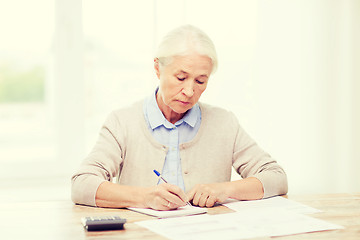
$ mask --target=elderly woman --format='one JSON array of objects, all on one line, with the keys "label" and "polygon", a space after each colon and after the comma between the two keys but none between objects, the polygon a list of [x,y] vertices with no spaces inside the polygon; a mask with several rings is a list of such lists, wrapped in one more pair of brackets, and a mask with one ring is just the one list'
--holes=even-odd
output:
[{"label": "elderly woman", "polygon": [[[154,62],[155,73],[159,80],[159,86],[150,97],[129,107],[111,112],[102,128],[96,145],[72,178],[72,198],[75,203],[94,206],[119,208],[128,207],[137,207],[167,210],[186,205],[187,200],[200,207],[211,207],[229,198],[241,200],[259,199],[287,193],[287,179],[284,170],[246,134],[239,124],[234,114],[226,110],[199,102],[200,95],[206,90],[211,74],[217,68],[217,57],[214,45],[208,36],[196,27],[186,25],[171,31],[160,44]],[[232,166],[243,179],[231,181],[231,172]],[[159,170],[166,182],[161,181],[154,173],[154,169]]]}]

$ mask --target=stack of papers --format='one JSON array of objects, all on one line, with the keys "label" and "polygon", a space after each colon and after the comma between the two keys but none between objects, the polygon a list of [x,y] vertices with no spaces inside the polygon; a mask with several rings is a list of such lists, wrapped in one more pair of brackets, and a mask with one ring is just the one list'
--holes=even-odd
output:
[{"label": "stack of papers", "polygon": [[187,205],[183,207],[182,207],[172,210],[164,211],[151,209],[139,208],[128,208],[128,209],[142,213],[160,218],[181,217],[179,216],[195,215],[205,213],[207,213],[207,209],[193,206],[189,206]]},{"label": "stack of papers", "polygon": [[279,236],[296,234],[310,232],[338,229],[342,229],[342,226],[337,225],[302,214],[309,213],[320,212],[318,210],[296,202],[280,197],[276,197],[268,199],[252,201],[239,201],[223,204],[236,211],[232,213],[213,215],[206,214],[194,216],[190,216],[175,218],[150,220],[135,223],[170,239],[211,239],[218,238],[223,240],[228,239],[243,239],[259,237]]},{"label": "stack of papers", "polygon": [[316,209],[306,205],[281,197],[277,196],[279,197],[274,197],[260,200],[248,201],[243,201],[231,200],[227,203],[222,204],[235,211],[240,211],[248,209],[256,209],[260,211],[260,207],[262,209],[268,209],[277,210],[275,209],[283,210],[287,210],[293,212],[305,214],[309,214],[321,212],[319,209]]}]

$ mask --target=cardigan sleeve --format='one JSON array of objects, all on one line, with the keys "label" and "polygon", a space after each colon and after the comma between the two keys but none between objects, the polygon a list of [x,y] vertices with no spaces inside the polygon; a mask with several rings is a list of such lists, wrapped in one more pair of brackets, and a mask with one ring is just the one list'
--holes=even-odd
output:
[{"label": "cardigan sleeve", "polygon": [[123,146],[120,139],[115,135],[122,131],[120,125],[115,113],[113,112],[108,117],[101,129],[96,143],[89,155],[85,158],[77,172],[72,177],[71,194],[73,203],[96,206],[95,199],[96,192],[100,184],[105,181],[110,181],[119,173],[122,162],[122,152],[121,146]]},{"label": "cardigan sleeve", "polygon": [[242,178],[255,177],[261,181],[264,191],[264,198],[286,194],[288,190],[287,176],[282,167],[270,155],[260,148],[256,142],[243,130],[235,116],[233,115],[233,122],[236,127],[236,138],[234,146],[233,161],[233,166],[237,172],[241,175]]}]

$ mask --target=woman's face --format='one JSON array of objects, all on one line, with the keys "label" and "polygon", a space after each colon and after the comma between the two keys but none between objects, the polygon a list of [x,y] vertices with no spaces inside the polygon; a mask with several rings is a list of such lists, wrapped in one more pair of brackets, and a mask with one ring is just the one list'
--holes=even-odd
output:
[{"label": "woman's face", "polygon": [[158,59],[155,59],[155,70],[160,82],[159,89],[157,95],[157,101],[160,109],[168,120],[173,123],[180,119],[183,115],[197,103],[201,95],[205,91],[212,69],[212,62],[210,58],[206,56],[195,54],[190,54],[192,55],[178,56],[173,57],[170,64],[163,66],[159,66]]}]

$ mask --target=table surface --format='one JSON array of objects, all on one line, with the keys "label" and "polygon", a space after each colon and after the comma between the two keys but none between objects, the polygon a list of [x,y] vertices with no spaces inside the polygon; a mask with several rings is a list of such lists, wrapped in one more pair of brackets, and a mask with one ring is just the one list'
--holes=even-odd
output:
[{"label": "table surface", "polygon": [[[153,217],[138,213],[125,209],[117,209],[99,208],[75,205],[70,201],[51,201],[17,202],[1,204],[0,209],[1,218],[0,223],[0,239],[65,239],[69,240],[74,239],[141,239],[145,240],[152,239],[167,239],[159,235],[137,225],[133,222],[144,220],[154,219]],[[290,239],[353,239],[360,240],[360,193],[354,194],[332,194],[283,196],[323,211],[310,216],[344,226],[346,229],[300,234],[287,236],[277,237],[277,239],[285,240]],[[81,224],[81,218],[85,216],[107,216],[110,215],[117,215],[127,219],[124,230],[96,232],[89,232],[85,231]],[[213,214],[234,212],[223,205],[208,209],[208,214]],[[255,239],[271,239],[269,237]]]}]

